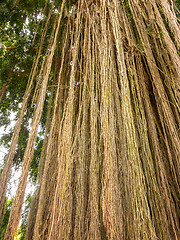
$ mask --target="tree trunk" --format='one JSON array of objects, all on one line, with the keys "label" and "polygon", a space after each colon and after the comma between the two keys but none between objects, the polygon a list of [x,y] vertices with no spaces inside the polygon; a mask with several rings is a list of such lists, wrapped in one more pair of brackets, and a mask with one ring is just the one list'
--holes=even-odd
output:
[{"label": "tree trunk", "polygon": [[47,120],[51,122],[46,141],[47,152],[42,152],[43,171],[40,170],[38,190],[31,207],[28,232],[25,237],[30,240],[72,239],[111,239],[134,240],[149,239],[178,240],[180,236],[179,221],[179,172],[180,140],[179,136],[180,114],[178,91],[180,76],[179,68],[180,62],[176,44],[177,36],[173,40],[169,31],[176,35],[180,28],[175,20],[169,30],[166,23],[173,14],[170,8],[164,10],[164,14],[169,11],[165,19],[162,13],[159,2],[168,4],[166,0],[156,1],[136,0],[120,1],[114,0],[110,1],[102,0],[89,2],[81,0],[76,2],[66,18],[66,23],[60,22],[65,6],[63,1],[61,5],[60,18],[57,14],[54,26],[56,34],[52,34],[50,38],[52,44],[48,46],[48,55],[46,63],[43,67],[43,81],[39,84],[41,92],[38,106],[34,115],[33,125],[24,157],[23,171],[13,206],[5,239],[11,239],[17,227],[17,221],[20,215],[30,162],[33,156],[34,145],[49,77],[51,72],[52,60],[55,53],[60,60],[57,66],[59,74],[54,74],[57,83],[53,107],[52,117]]}]

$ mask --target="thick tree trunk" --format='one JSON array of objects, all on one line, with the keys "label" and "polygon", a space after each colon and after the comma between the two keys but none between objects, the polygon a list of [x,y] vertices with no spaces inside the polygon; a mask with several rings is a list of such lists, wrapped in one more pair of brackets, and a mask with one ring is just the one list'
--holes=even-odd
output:
[{"label": "thick tree trunk", "polygon": [[[179,174],[180,138],[179,134],[180,116],[179,98],[177,94],[180,76],[179,68],[180,62],[175,43],[171,38],[159,7],[159,2],[137,0],[119,1],[115,0],[109,1],[104,0],[87,2],[80,0],[73,7],[66,18],[66,24],[54,21],[56,34],[62,27],[63,33],[60,37],[52,35],[53,48],[48,48],[49,53],[47,62],[43,67],[44,77],[42,83],[39,83],[42,95],[39,95],[39,103],[34,118],[33,126],[25,153],[22,177],[13,206],[5,239],[11,239],[17,225],[16,217],[19,219],[23,201],[23,194],[28,173],[28,168],[31,160],[46,89],[56,46],[61,59],[58,68],[57,84],[52,114],[50,127],[46,141],[47,152],[42,152],[43,171],[40,171],[38,190],[33,202],[29,219],[29,228],[26,236],[27,240],[75,239],[84,239],[95,240],[102,239],[125,240],[132,239],[136,240],[147,239],[178,240],[180,236],[179,221]],[[174,36],[178,32],[179,26],[176,22],[170,26]],[[164,13],[168,11],[167,20],[172,17],[169,6]],[[60,20],[64,5],[61,9]]]}]

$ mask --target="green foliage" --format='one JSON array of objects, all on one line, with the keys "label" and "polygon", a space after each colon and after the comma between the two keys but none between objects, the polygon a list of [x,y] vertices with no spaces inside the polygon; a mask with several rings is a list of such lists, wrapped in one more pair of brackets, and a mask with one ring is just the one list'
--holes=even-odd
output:
[{"label": "green foliage", "polygon": [[[50,5],[47,4],[46,12],[42,16],[41,13],[44,7],[45,1],[35,1],[29,0],[17,1],[3,0],[0,4],[0,91],[5,87],[5,91],[0,92],[0,98],[1,98],[3,92],[3,97],[0,102],[0,127],[5,127],[5,129],[10,125],[12,120],[11,113],[13,112],[15,116],[15,120],[17,120],[20,109],[23,99],[32,65],[35,58],[42,34],[43,30],[43,20],[46,21],[47,15]],[[22,124],[21,130],[19,136],[13,163],[18,168],[21,166],[28,139],[30,128],[30,121],[32,120],[33,110],[34,110],[31,106],[32,95],[30,98]],[[30,168],[30,177],[32,182],[36,182],[38,172],[38,168],[44,137],[45,125],[47,114],[49,98],[49,94],[47,94],[44,106],[40,129],[35,146],[34,156]],[[25,238],[25,232],[30,204],[31,200],[31,196],[29,195],[25,203],[25,210],[22,215],[22,222],[19,231],[18,238],[22,240]],[[10,210],[12,203],[12,199],[7,201],[7,204],[0,234],[0,240],[3,239],[8,222]],[[9,149],[14,128],[11,128],[8,133],[3,135],[0,139],[0,144]],[[42,56],[45,52],[54,21],[54,18],[52,18],[48,29],[47,34],[42,51]],[[33,36],[37,30],[36,38],[32,45]],[[58,7],[60,1],[56,1],[56,7]],[[64,19],[64,25],[68,19]],[[53,72],[50,77],[53,79]],[[32,94],[33,96],[34,89],[33,88]],[[62,35],[63,28],[60,34]],[[59,45],[62,43],[59,40]],[[35,76],[35,82],[37,80]],[[40,63],[42,60],[41,56]]]},{"label": "green foliage", "polygon": [[[30,177],[35,184],[37,178],[38,172],[38,167],[41,155],[41,153],[43,142],[43,138],[42,138],[39,136],[38,136],[36,141],[35,148],[34,156],[31,163],[30,170]],[[44,135],[44,132],[43,133]]]},{"label": "green foliage", "polygon": [[0,90],[7,84],[3,98],[0,104],[0,126],[9,125],[9,118],[10,112],[18,112],[19,108],[19,103],[21,103],[26,87],[28,80],[28,78],[35,55],[36,54],[34,50],[31,46],[32,41],[34,33],[37,23],[37,19],[34,18],[34,22],[32,21],[27,21],[29,14],[26,10],[21,7],[20,2],[16,7],[15,5],[16,1],[4,1],[0,3],[0,18],[1,22],[0,27]]},{"label": "green foliage", "polygon": [[172,9],[175,11],[177,18],[177,20],[180,24],[180,1],[178,0],[173,1],[175,2],[175,6],[174,4],[175,9]]},{"label": "green foliage", "polygon": [[10,214],[10,212],[12,204],[13,199],[10,199],[6,198],[5,204],[4,208],[5,206],[5,211],[4,215],[1,216],[1,219],[2,221],[0,225],[0,240],[1,240],[5,237],[4,236],[8,222]]},{"label": "green foliage", "polygon": [[[7,128],[11,122],[11,113],[14,112],[17,121],[19,111],[27,84],[31,68],[36,55],[36,50],[38,46],[43,28],[40,28],[37,35],[33,47],[32,45],[32,41],[39,22],[41,19],[39,15],[43,8],[46,1],[31,1],[27,0],[23,1],[18,1],[3,0],[0,4],[0,100],[0,127],[3,126]],[[29,134],[28,124],[29,120],[32,116],[32,110],[26,113],[23,122],[14,159],[14,163],[17,167],[21,163]],[[10,146],[10,142],[13,132],[13,128],[6,134],[4,134],[0,140],[0,144],[3,144],[8,149]],[[30,102],[28,108],[30,110]]]}]

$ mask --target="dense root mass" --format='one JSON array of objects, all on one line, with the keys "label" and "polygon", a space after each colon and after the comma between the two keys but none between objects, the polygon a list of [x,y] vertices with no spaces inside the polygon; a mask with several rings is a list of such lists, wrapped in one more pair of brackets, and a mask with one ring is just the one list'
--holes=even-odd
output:
[{"label": "dense root mass", "polygon": [[[19,222],[30,163],[33,155],[35,141],[43,107],[49,76],[51,72],[53,58],[58,55],[58,61],[56,62],[52,95],[49,105],[44,143],[42,151],[37,188],[31,207],[26,235],[26,239],[43,240],[82,239],[145,240],[149,239],[176,240],[180,239],[179,221],[180,215],[179,203],[180,145],[179,131],[180,121],[180,61],[178,53],[180,32],[179,24],[172,7],[168,0],[131,0],[125,1],[111,0],[90,1],[78,0],[67,15],[66,1],[61,2],[54,24],[46,55],[39,74],[37,101],[30,136],[24,156],[23,170],[16,196],[14,200],[6,233],[4,240],[12,240]],[[19,130],[15,130],[15,136],[12,140],[12,144],[2,180],[3,184],[1,199],[4,195],[11,165]],[[34,65],[30,79],[30,84],[34,77],[33,72],[37,69]],[[26,105],[27,98],[25,94],[22,116]],[[29,84],[26,95],[31,87]],[[22,119],[16,129],[19,129]],[[61,20],[65,18],[66,24]]]}]

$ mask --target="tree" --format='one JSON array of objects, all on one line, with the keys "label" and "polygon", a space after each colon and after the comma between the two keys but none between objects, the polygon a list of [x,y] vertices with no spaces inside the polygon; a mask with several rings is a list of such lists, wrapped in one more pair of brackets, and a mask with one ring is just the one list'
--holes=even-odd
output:
[{"label": "tree", "polygon": [[[33,64],[26,89],[20,114],[14,132],[9,153],[1,176],[2,188],[0,192],[1,208],[4,201],[6,187],[24,114],[27,108],[27,104],[31,100],[34,108],[32,124],[23,158],[23,165],[17,193],[13,202],[4,240],[12,239],[17,230],[20,219],[30,165],[33,158],[38,129],[42,116],[46,113],[45,132],[38,171],[37,188],[31,203],[31,209],[29,214],[26,235],[26,239],[157,239],[179,239],[180,235],[179,224],[180,211],[179,206],[179,169],[180,143],[179,134],[180,116],[179,105],[180,61],[178,53],[180,47],[179,38],[180,29],[173,4],[166,0],[138,1],[130,0],[120,1],[116,0],[108,1],[86,1],[82,0],[73,2],[64,0],[50,2],[39,45],[37,51],[37,57]],[[44,108],[44,101],[48,101],[48,108]],[[48,47],[44,51],[44,41]]]}]

